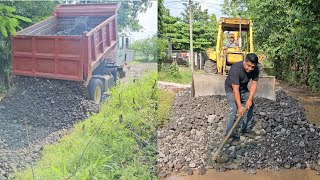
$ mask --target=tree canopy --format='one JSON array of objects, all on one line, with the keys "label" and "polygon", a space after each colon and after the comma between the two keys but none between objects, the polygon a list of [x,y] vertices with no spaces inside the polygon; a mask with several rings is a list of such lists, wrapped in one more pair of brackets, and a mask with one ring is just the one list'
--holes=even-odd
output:
[{"label": "tree canopy", "polygon": [[[189,27],[189,14],[188,10],[189,6],[185,3],[185,11],[181,13],[182,18],[169,16],[171,15],[168,9],[164,9],[161,21],[161,37],[167,39],[171,39],[172,42],[173,50],[189,50],[190,38],[189,39],[190,34]],[[216,17],[214,14],[210,15],[207,9],[202,10],[199,3],[192,3],[193,21],[193,29],[194,51],[203,51],[206,49],[215,45],[216,34],[217,24]]]},{"label": "tree canopy", "polygon": [[144,58],[141,60],[146,61],[150,61],[150,57],[154,58],[151,60],[156,61],[157,59],[158,52],[157,45],[157,38],[158,37],[154,36],[150,38],[141,39],[133,42],[133,43],[130,47],[130,49],[136,50],[135,51],[136,56],[139,55]]},{"label": "tree canopy", "polygon": [[71,2],[84,4],[85,3],[98,3],[117,2],[121,2],[121,5],[119,9],[118,16],[118,21],[119,29],[124,29],[126,28],[132,31],[139,31],[142,27],[139,23],[139,19],[138,21],[137,17],[140,12],[144,12],[152,5],[150,0],[127,1],[119,0],[89,0],[61,0],[61,2],[66,3],[73,3]]}]

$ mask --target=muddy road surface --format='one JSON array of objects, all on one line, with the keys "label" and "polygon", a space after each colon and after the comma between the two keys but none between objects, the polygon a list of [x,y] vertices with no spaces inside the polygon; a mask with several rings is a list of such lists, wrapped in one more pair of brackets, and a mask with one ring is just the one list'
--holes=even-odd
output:
[{"label": "muddy road surface", "polygon": [[262,170],[258,170],[256,174],[253,175],[246,172],[233,170],[232,171],[224,172],[218,172],[214,170],[210,170],[204,175],[198,175],[196,172],[195,174],[190,176],[183,174],[174,175],[167,178],[165,179],[168,180],[318,180],[319,176],[314,173],[314,171],[310,170],[287,170],[275,171],[267,172]]}]

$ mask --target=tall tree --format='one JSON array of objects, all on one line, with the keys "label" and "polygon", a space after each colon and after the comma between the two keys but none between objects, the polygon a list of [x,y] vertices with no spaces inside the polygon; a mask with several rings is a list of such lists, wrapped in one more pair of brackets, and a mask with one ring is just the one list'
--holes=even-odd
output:
[{"label": "tall tree", "polygon": [[[117,2],[121,2],[121,5],[119,10],[118,19],[119,28],[122,29],[126,29],[126,28],[132,31],[139,31],[142,27],[139,23],[139,19],[138,21],[137,17],[140,12],[144,12],[152,5],[151,0],[138,0],[134,1],[112,0],[67,0],[67,2],[68,3],[72,2],[79,3],[100,3]],[[60,0],[64,3],[66,2],[65,0]]]},{"label": "tall tree", "polygon": [[164,6],[163,1],[164,0],[158,0],[158,31],[157,38],[158,36],[157,43],[157,58],[158,68],[159,72],[161,70],[161,66],[164,60],[166,59],[167,55],[166,51],[168,46],[167,41],[164,37],[163,39],[164,27],[164,16],[167,15],[168,15],[168,13]]},{"label": "tall tree", "polygon": [[[193,9],[194,13],[193,28],[194,51],[203,51],[210,47],[214,46],[216,39],[216,34],[217,24],[216,17],[213,13],[211,16],[208,14],[208,10],[202,10],[200,5],[196,2]],[[163,37],[167,38],[172,40],[173,50],[189,50],[189,46],[190,42],[189,37],[189,27],[188,18],[189,20],[188,14],[182,13],[182,18],[170,16],[169,10],[168,9],[163,17]],[[185,4],[185,13],[188,12],[188,5]]]},{"label": "tall tree", "polygon": [[157,47],[157,36],[152,36],[154,37],[138,40],[133,43],[130,48],[131,49],[135,50],[136,54],[138,54],[142,56],[144,61],[150,61],[150,57],[154,58],[152,60],[152,61],[156,61],[157,56],[158,52]]},{"label": "tall tree", "polygon": [[[191,4],[192,16],[192,22],[199,22],[208,21],[210,20],[210,16],[208,12],[208,9],[203,9],[203,11],[199,2],[194,2],[193,0]],[[183,13],[182,11],[181,13],[183,22],[189,23],[189,4],[185,3],[182,4],[185,6]]]},{"label": "tall tree", "polygon": [[4,80],[7,85],[9,85],[8,78],[11,71],[11,47],[9,35],[15,35],[16,31],[20,29],[24,28],[45,18],[51,15],[55,6],[59,2],[51,1],[2,1],[0,7],[0,30],[1,28],[0,39],[0,81]]}]

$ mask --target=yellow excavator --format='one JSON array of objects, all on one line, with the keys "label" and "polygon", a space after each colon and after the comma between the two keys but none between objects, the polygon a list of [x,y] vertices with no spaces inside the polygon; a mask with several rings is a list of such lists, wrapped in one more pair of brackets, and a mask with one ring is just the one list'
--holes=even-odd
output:
[{"label": "yellow excavator", "polygon": [[[206,51],[208,58],[205,63],[204,69],[205,73],[193,73],[192,82],[192,86],[191,93],[193,97],[201,96],[214,95],[225,95],[224,83],[231,65],[239,61],[243,61],[248,53],[254,53],[253,38],[253,24],[252,20],[237,18],[228,18],[222,17],[219,21],[218,28],[217,41],[215,50],[210,48]],[[266,76],[261,73],[258,82],[258,87],[257,91],[256,96],[266,98],[273,100],[277,99],[276,98],[275,91],[275,76]],[[225,40],[226,32],[233,32],[238,45],[236,47],[226,48],[224,45]],[[262,54],[258,55],[259,61],[258,66],[261,72],[262,68],[261,64],[266,57]]]}]

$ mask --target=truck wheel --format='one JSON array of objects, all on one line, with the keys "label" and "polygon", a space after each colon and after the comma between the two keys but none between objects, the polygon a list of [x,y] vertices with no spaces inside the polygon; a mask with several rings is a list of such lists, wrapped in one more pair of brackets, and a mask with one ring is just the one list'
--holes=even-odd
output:
[{"label": "truck wheel", "polygon": [[118,69],[116,72],[115,84],[117,85],[120,84],[120,77],[121,79],[120,74],[120,73]]},{"label": "truck wheel", "polygon": [[103,85],[101,80],[99,79],[94,78],[92,79],[91,79],[88,87],[88,91],[90,99],[91,100],[95,102],[96,104],[100,104],[101,102],[103,91]]},{"label": "truck wheel", "polygon": [[120,79],[121,78],[124,78],[125,76],[125,72],[123,68],[119,68],[118,70]]},{"label": "truck wheel", "polygon": [[207,73],[216,73],[217,71],[217,67],[216,62],[215,62],[212,60],[206,60],[205,63],[204,67],[204,71]]}]

